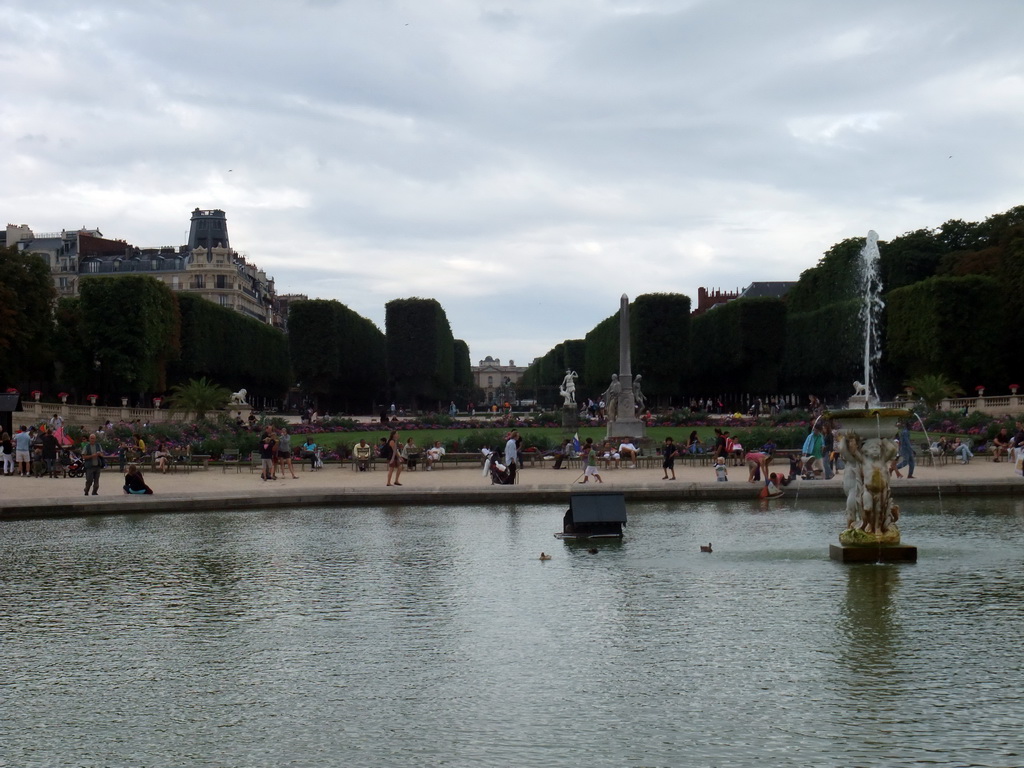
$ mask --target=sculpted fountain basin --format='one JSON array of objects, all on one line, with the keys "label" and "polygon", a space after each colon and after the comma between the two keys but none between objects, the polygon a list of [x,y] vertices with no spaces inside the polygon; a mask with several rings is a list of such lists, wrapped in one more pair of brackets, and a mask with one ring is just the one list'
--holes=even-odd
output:
[{"label": "sculpted fountain basin", "polygon": [[839,536],[841,548],[833,547],[833,559],[850,560],[879,559],[916,559],[916,548],[901,546],[900,531],[897,524],[900,514],[899,506],[892,499],[889,480],[889,466],[898,454],[894,439],[899,423],[913,417],[912,411],[903,409],[856,409],[825,413],[840,436],[838,446],[845,465],[843,483],[846,496],[847,527]]}]

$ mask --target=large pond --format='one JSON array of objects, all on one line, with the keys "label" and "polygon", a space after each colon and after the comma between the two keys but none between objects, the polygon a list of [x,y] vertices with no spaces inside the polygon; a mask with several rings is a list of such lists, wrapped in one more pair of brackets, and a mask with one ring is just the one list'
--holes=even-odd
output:
[{"label": "large pond", "polygon": [[783,499],[766,508],[755,503],[694,503],[630,506],[626,541],[601,546],[597,554],[552,538],[564,510],[557,506],[426,508],[310,509],[10,522],[0,524],[0,695],[0,765],[21,766],[763,766],[1024,766],[1024,504],[1021,500],[911,501],[904,508],[904,540],[921,549],[917,565],[842,565],[827,558],[843,516],[834,506]]}]

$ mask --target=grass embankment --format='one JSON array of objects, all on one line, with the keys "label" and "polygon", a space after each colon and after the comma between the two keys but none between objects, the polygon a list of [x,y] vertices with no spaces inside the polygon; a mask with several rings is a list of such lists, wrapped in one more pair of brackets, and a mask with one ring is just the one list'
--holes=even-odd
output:
[{"label": "grass embankment", "polygon": [[[419,429],[404,431],[399,430],[399,437],[402,442],[412,437],[416,446],[424,450],[439,439],[447,451],[461,450],[475,451],[484,446],[495,448],[503,445],[508,428],[493,427],[476,429]],[[536,447],[542,450],[557,447],[565,439],[571,437],[578,432],[581,443],[589,437],[599,444],[604,443],[606,431],[604,426],[588,426],[573,430],[540,427],[519,429],[525,448]],[[374,446],[390,433],[385,429],[357,432],[344,432],[317,433],[302,437],[328,449],[343,447],[350,448],[362,438]],[[660,444],[669,436],[677,443],[685,444],[691,432],[695,429],[703,443],[712,445],[714,440],[713,427],[701,427],[681,426],[677,427],[655,426],[647,429],[647,438],[655,444]],[[744,430],[733,430],[738,435]]]}]

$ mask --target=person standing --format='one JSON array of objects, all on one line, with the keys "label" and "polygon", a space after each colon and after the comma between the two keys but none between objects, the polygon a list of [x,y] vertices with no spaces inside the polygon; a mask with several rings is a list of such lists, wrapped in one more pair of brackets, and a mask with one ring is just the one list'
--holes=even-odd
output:
[{"label": "person standing", "polygon": [[389,486],[393,485],[400,486],[399,480],[402,469],[402,458],[400,454],[400,450],[398,434],[397,430],[391,432],[382,450],[382,455],[386,456],[388,462],[387,485]]},{"label": "person standing", "polygon": [[909,422],[903,421],[898,437],[898,445],[900,460],[896,467],[897,475],[899,475],[899,470],[904,467],[908,468],[907,479],[914,479],[915,462],[914,451],[909,429]]},{"label": "person standing", "polygon": [[293,479],[299,479],[294,471],[293,456],[290,441],[290,436],[286,428],[283,427],[279,432],[277,449],[282,475],[287,467]]},{"label": "person standing", "polygon": [[42,457],[44,464],[44,474],[49,474],[51,478],[57,478],[57,455],[59,447],[58,441],[51,430],[42,428],[41,442],[42,448]]},{"label": "person standing", "polygon": [[[670,479],[675,480],[676,476],[674,470],[674,460],[678,454],[678,450],[674,443],[673,438],[667,436],[662,447],[663,465],[662,465],[664,474],[663,479]],[[671,478],[668,476],[671,472]]]},{"label": "person standing", "polygon": [[825,422],[823,433],[823,453],[822,460],[825,480],[831,479],[835,473],[833,462],[833,456],[835,449],[835,443],[834,436],[830,422]]},{"label": "person standing", "polygon": [[89,496],[91,487],[92,495],[98,495],[99,478],[103,467],[103,459],[96,433],[91,433],[82,448],[82,458],[85,464],[85,486],[84,495]]},{"label": "person standing", "polygon": [[271,480],[276,480],[275,473],[275,462],[277,447],[277,441],[274,435],[272,427],[267,427],[260,440],[259,449],[262,468],[261,477],[264,481]]},{"label": "person standing", "polygon": [[3,468],[3,475],[11,477],[14,473],[15,460],[14,459],[14,444],[9,434],[5,430],[0,437],[0,450],[2,450]]},{"label": "person standing", "polygon": [[29,471],[31,448],[31,436],[26,426],[21,424],[20,430],[15,434],[14,440],[15,448],[15,460],[20,470],[20,474],[23,478],[29,476]]},{"label": "person standing", "polygon": [[518,463],[518,433],[515,429],[510,432],[504,450],[504,459],[509,475],[509,483],[515,482],[516,478]]}]

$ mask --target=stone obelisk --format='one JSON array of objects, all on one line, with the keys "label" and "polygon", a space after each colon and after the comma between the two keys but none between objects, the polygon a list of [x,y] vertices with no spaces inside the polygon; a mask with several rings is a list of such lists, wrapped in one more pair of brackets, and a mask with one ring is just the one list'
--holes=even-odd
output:
[{"label": "stone obelisk", "polygon": [[636,417],[631,368],[629,300],[624,293],[620,300],[619,354],[620,358],[618,379],[621,386],[615,418],[608,422],[606,435],[607,439],[632,437],[638,439],[645,436],[645,425]]}]

